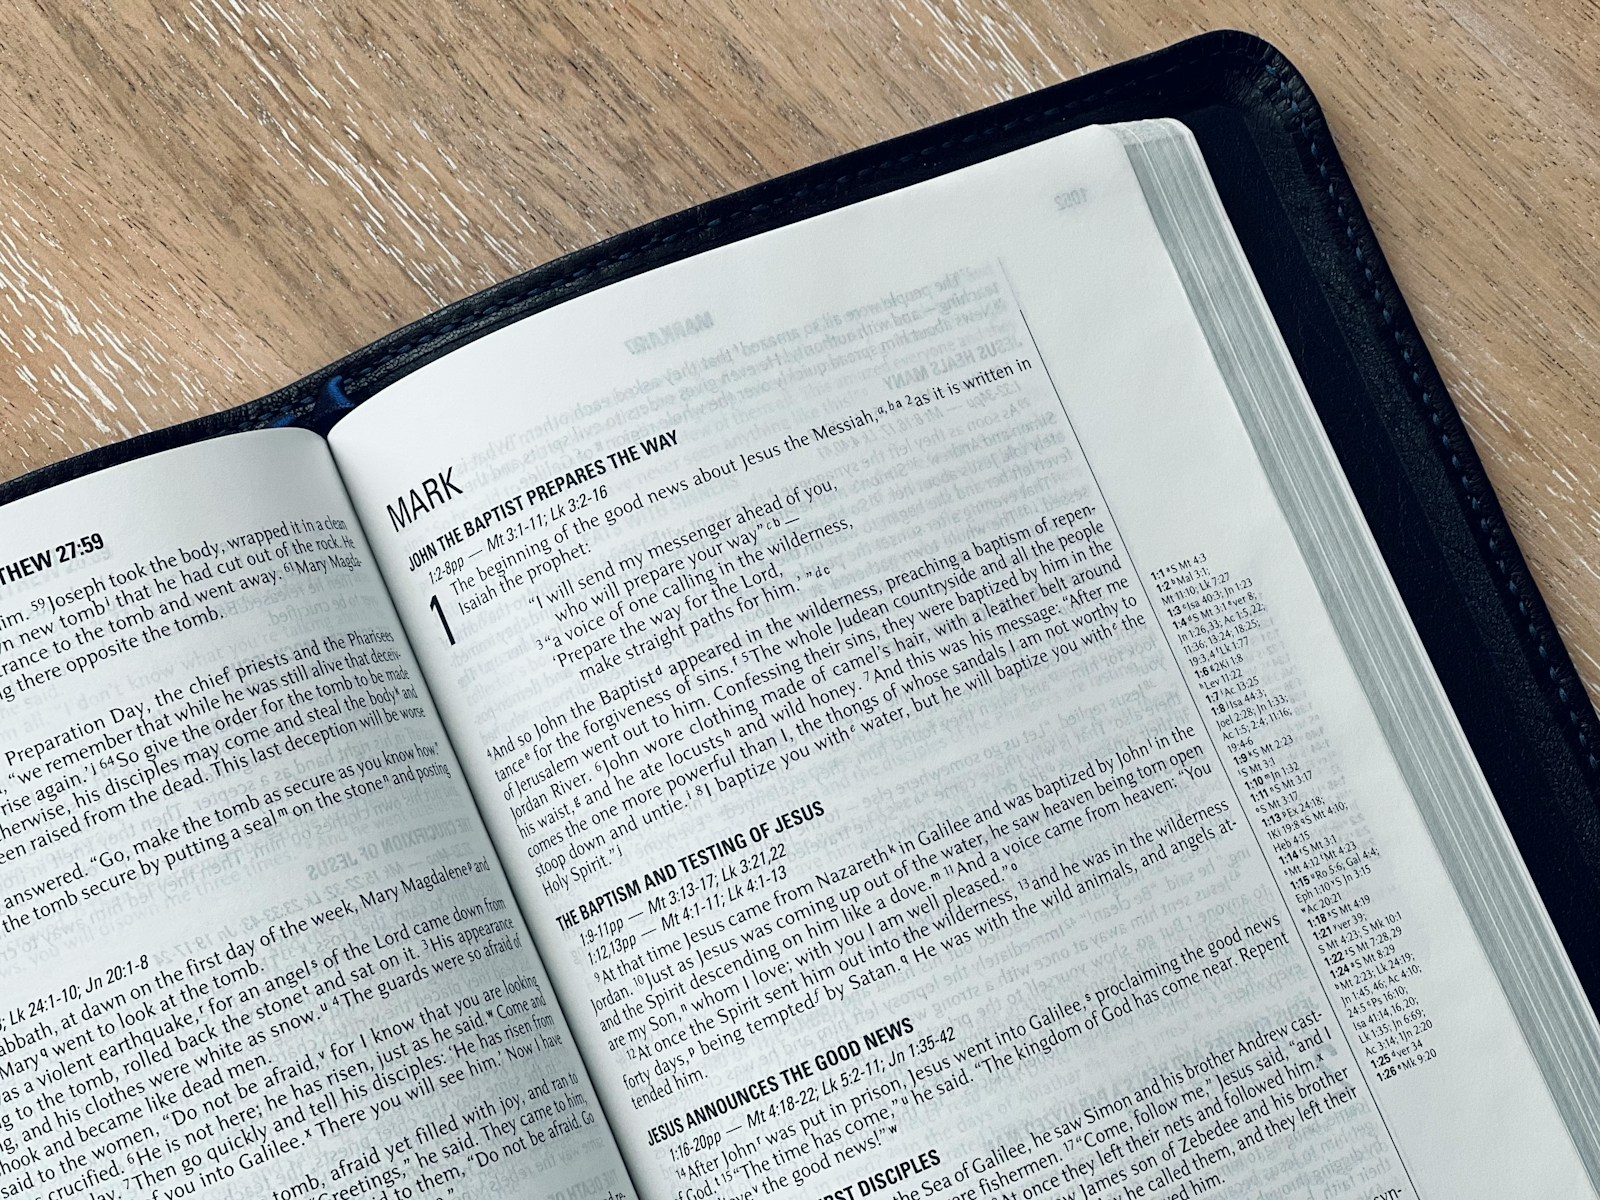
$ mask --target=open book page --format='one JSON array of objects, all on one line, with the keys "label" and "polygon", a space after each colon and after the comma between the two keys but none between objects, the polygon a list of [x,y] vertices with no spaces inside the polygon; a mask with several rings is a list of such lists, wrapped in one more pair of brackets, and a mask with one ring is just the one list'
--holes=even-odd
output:
[{"label": "open book page", "polygon": [[632,1196],[613,1143],[321,438],[302,431],[272,431],[203,443],[115,468],[0,509],[0,1144],[0,1197],[331,1196]]},{"label": "open book page", "polygon": [[1582,1165],[1398,773],[1255,458],[1116,138],[1091,129],[674,265],[553,308],[419,370],[336,427],[332,445],[640,1189],[647,1197],[1084,1196],[1593,1196]]}]

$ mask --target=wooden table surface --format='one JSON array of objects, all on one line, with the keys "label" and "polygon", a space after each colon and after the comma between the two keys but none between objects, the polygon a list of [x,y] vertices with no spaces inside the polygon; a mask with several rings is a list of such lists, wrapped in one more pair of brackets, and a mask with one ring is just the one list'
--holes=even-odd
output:
[{"label": "wooden table surface", "polygon": [[444,303],[593,240],[761,179],[1218,27],[1246,28],[1278,44],[1312,81],[1409,301],[1468,423],[1591,693],[1600,695],[1600,500],[1599,314],[1600,95],[1594,6],[1550,2],[1547,13],[1497,0],[1225,0],[1177,7],[1153,0],[906,0],[777,5],[731,0],[645,6],[542,0],[321,0],[190,0],[182,4],[33,0],[8,11],[0,59],[0,477],[9,477],[99,444],[256,397]]}]

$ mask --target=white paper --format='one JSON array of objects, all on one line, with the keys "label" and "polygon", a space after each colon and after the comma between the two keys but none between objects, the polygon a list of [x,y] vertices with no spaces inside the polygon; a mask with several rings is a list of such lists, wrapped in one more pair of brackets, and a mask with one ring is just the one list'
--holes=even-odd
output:
[{"label": "white paper", "polygon": [[0,1106],[0,1196],[632,1195],[563,1022],[321,439],[302,431],[274,431],[197,444],[100,473],[0,509]]},{"label": "white paper", "polygon": [[1087,130],[628,280],[521,322],[414,373],[337,426],[330,441],[643,1195],[952,1195],[1471,1197],[1594,1194],[1373,721],[1229,401],[1115,137]]}]

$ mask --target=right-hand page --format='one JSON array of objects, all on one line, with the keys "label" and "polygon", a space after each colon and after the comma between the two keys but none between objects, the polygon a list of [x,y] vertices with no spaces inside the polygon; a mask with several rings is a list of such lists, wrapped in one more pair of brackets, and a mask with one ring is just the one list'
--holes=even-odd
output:
[{"label": "right-hand page", "polygon": [[1420,1197],[1593,1196],[1583,1164],[1320,598],[1118,137],[1091,129],[647,273],[531,317],[413,373],[334,429],[334,451],[643,1196],[665,1197]]}]

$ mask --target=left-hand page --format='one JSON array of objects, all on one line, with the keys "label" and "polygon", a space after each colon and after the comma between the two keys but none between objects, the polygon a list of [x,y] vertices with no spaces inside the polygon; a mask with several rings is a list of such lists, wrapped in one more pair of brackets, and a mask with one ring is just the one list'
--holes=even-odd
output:
[{"label": "left-hand page", "polygon": [[302,430],[275,430],[207,442],[130,463],[0,508],[0,1196],[632,1196],[618,1153],[322,440]]}]

